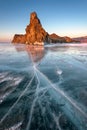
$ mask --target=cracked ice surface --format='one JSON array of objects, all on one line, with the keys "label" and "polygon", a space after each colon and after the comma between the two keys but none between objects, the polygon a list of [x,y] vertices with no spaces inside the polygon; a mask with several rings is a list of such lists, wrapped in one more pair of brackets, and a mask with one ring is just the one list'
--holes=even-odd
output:
[{"label": "cracked ice surface", "polygon": [[27,46],[19,44],[14,46],[14,45],[5,43],[7,44],[0,44],[0,130],[86,130],[87,128],[87,90],[87,45],[80,45],[68,44],[52,46],[39,47]]}]

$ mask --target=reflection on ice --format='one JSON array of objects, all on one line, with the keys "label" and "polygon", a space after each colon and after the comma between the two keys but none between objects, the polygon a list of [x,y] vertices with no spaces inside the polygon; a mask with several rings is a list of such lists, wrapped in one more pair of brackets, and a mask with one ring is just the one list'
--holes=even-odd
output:
[{"label": "reflection on ice", "polygon": [[45,51],[43,46],[38,46],[26,45],[25,47],[21,48],[19,47],[21,46],[15,46],[15,47],[18,52],[22,51],[26,51],[28,54],[30,58],[30,55],[32,55],[33,61],[36,62],[40,61],[44,56],[45,55]]},{"label": "reflection on ice", "polygon": [[[87,94],[87,71],[82,62],[80,64],[78,58],[83,59],[81,55],[82,51],[87,55],[86,48],[84,48],[66,45],[49,47],[36,47],[25,45],[20,45],[20,44],[15,46],[11,45],[11,48],[15,49],[4,51],[7,53],[3,54],[1,50],[0,54],[2,55],[1,59],[0,68],[0,130],[56,130],[87,130],[87,109],[86,111],[87,104],[86,100]],[[4,49],[2,44],[0,50]],[[7,55],[7,59],[3,56]],[[13,55],[12,50],[15,50]],[[74,50],[77,50],[78,54]],[[84,59],[86,60],[86,56]],[[10,47],[9,44],[8,48]]]},{"label": "reflection on ice", "polygon": [[36,46],[38,47],[34,46],[28,46],[27,44],[26,49],[29,55],[31,54],[34,62],[38,62],[39,61],[44,57],[45,53],[44,51],[45,51],[43,46]]}]

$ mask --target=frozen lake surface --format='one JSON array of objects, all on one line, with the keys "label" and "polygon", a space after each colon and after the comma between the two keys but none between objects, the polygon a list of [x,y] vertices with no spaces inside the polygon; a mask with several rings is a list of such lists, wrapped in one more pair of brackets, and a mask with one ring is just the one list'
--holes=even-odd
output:
[{"label": "frozen lake surface", "polygon": [[47,45],[44,47],[36,47],[25,45],[18,44],[14,45],[10,43],[0,43],[0,130],[87,130],[87,44],[67,44]]}]

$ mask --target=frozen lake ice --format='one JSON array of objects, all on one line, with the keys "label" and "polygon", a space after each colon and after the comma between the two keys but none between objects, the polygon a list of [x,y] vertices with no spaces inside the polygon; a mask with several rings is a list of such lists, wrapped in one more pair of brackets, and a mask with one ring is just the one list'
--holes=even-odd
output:
[{"label": "frozen lake ice", "polygon": [[0,43],[0,130],[87,130],[87,44],[63,44],[47,45],[44,47],[40,46],[37,47],[20,44],[16,44],[14,45],[10,43]]}]

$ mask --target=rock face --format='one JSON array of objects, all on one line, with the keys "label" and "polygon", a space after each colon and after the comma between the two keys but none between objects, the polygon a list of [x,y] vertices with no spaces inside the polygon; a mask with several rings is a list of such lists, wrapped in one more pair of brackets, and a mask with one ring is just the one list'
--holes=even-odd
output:
[{"label": "rock face", "polygon": [[22,35],[21,33],[21,35],[17,34],[15,34],[13,39],[12,42],[15,43],[26,43],[26,35]]},{"label": "rock face", "polygon": [[69,37],[65,36],[66,37],[63,37],[66,43],[70,43],[76,41],[74,40]]},{"label": "rock face", "polygon": [[52,43],[67,43],[74,42],[74,40],[73,40],[69,37],[61,37],[57,35],[54,33],[52,34],[50,34],[49,37],[49,42]]},{"label": "rock face", "polygon": [[44,45],[44,42],[49,43],[62,43],[73,42],[73,40],[71,38],[67,37],[61,37],[55,34],[56,33],[50,34],[48,34],[42,26],[40,21],[38,17],[37,16],[36,12],[32,12],[30,15],[30,24],[28,25],[27,26],[25,30],[27,32],[23,35],[15,34],[13,39],[12,42],[13,43],[23,43],[31,45]]},{"label": "rock face", "polygon": [[41,43],[41,42],[45,42],[47,39],[48,34],[43,28],[41,24],[39,19],[38,18],[36,13],[34,12],[33,12],[30,17],[30,24],[27,26],[26,31],[26,37],[27,43],[31,43],[32,44],[33,43],[34,44],[38,42]]},{"label": "rock face", "polygon": [[37,16],[36,12],[32,12],[34,13],[31,13],[30,18],[30,23],[26,28],[26,34],[24,35],[18,35],[16,34],[13,39],[12,42],[15,43],[24,43],[36,45],[43,45],[43,42],[47,42],[48,36],[48,34],[43,28],[40,21]]}]

